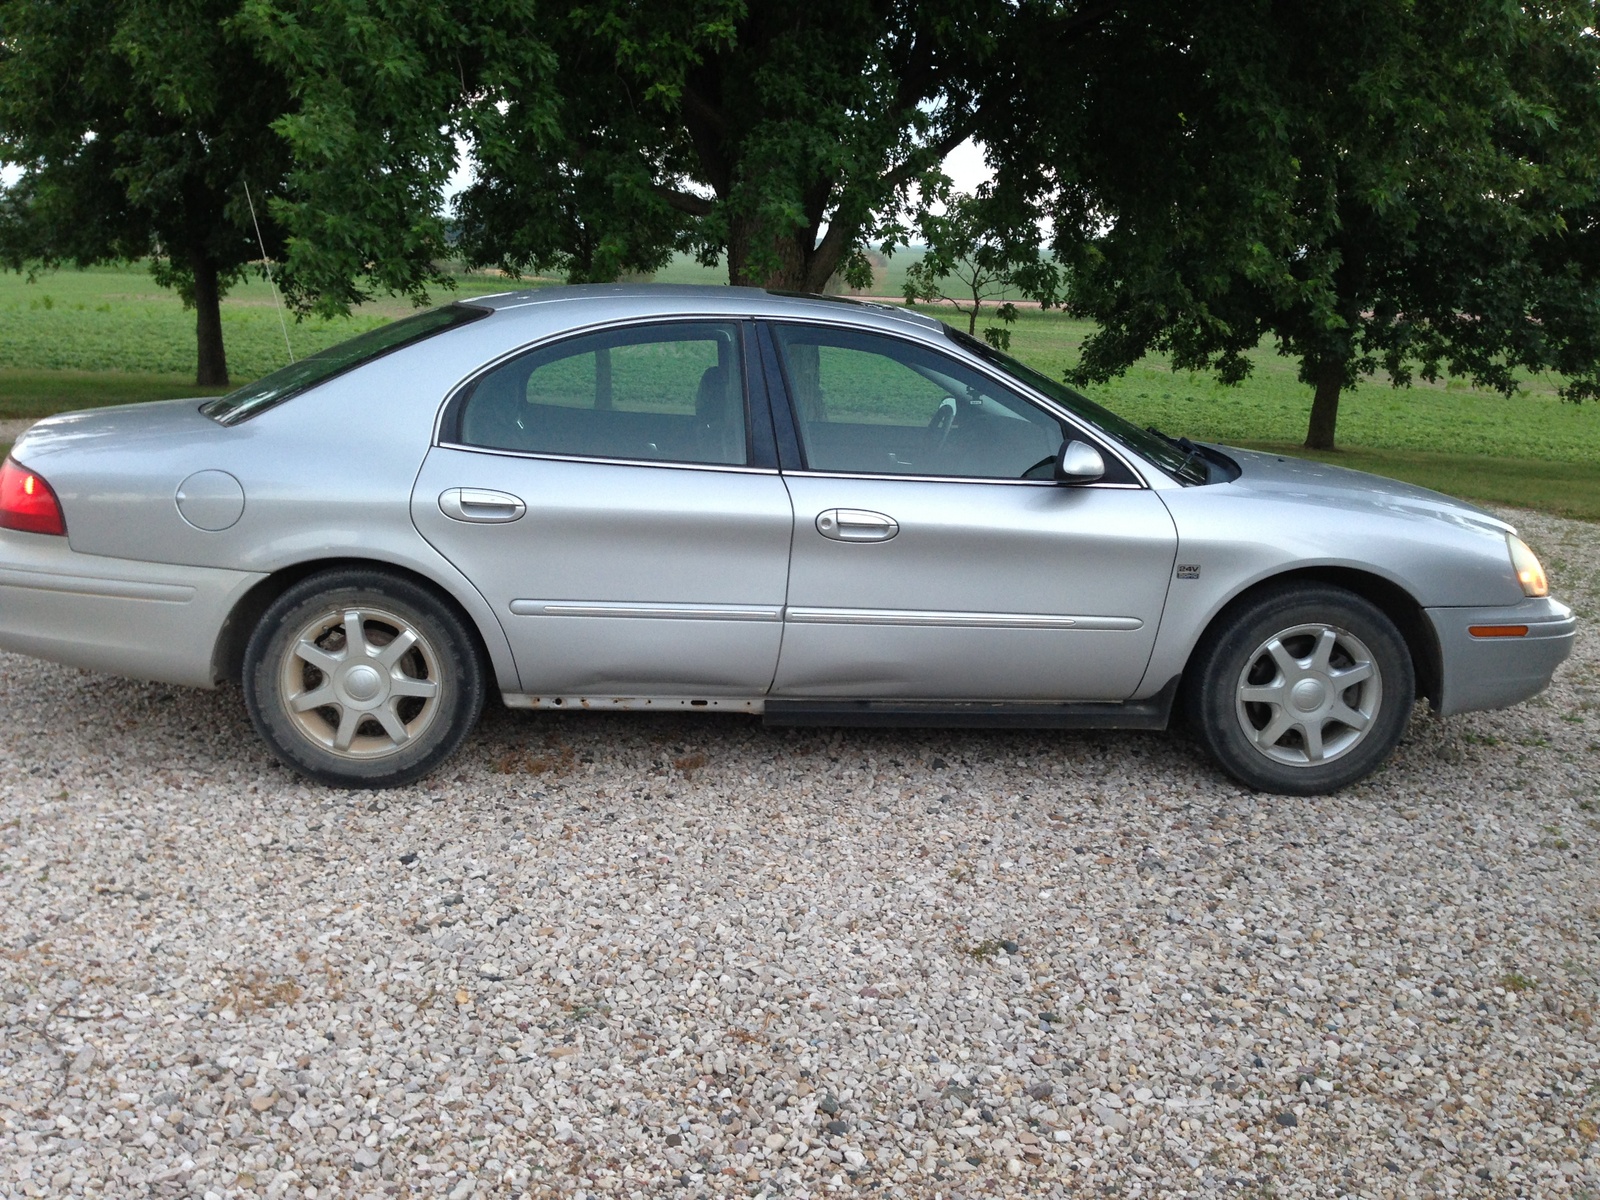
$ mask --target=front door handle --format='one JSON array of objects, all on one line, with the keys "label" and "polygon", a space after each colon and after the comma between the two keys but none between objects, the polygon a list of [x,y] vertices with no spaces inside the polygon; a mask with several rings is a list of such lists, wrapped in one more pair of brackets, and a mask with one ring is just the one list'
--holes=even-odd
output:
[{"label": "front door handle", "polygon": [[833,540],[848,542],[880,542],[889,540],[896,536],[900,530],[898,523],[887,515],[867,510],[847,509],[831,509],[818,514],[815,524],[819,534]]},{"label": "front door handle", "polygon": [[457,521],[476,523],[509,523],[519,519],[526,513],[526,505],[520,498],[505,492],[473,488],[453,488],[442,493],[439,498],[439,507],[446,516]]}]

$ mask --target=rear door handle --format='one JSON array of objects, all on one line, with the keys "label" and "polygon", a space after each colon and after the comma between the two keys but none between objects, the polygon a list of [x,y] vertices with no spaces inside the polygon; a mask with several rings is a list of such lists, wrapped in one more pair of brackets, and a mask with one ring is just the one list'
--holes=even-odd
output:
[{"label": "rear door handle", "polygon": [[453,488],[442,493],[438,501],[441,511],[448,517],[457,521],[476,523],[508,523],[520,519],[526,511],[526,505],[520,498],[505,492],[473,488]]},{"label": "rear door handle", "polygon": [[867,510],[845,509],[831,509],[820,513],[815,520],[816,528],[821,535],[834,540],[848,542],[880,542],[889,540],[896,536],[900,530],[898,523],[887,515]]}]

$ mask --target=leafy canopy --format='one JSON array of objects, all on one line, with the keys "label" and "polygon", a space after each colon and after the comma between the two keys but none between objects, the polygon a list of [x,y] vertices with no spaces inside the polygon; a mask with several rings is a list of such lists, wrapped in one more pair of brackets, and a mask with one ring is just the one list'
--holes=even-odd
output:
[{"label": "leafy canopy", "polygon": [[504,162],[519,137],[536,153],[554,134],[556,65],[545,35],[547,13],[527,0],[243,0],[232,27],[251,38],[265,58],[292,80],[293,107],[274,124],[295,158],[286,193],[274,200],[274,213],[289,231],[288,291],[298,305],[333,315],[378,293],[402,294],[424,303],[430,287],[450,284],[440,264],[457,250],[457,233],[445,210],[442,192],[456,166],[458,138],[472,145],[485,172]]},{"label": "leafy canopy", "polygon": [[1077,379],[1103,381],[1153,349],[1170,353],[1175,369],[1208,369],[1232,383],[1250,370],[1245,352],[1270,335],[1317,392],[1308,444],[1331,447],[1339,392],[1379,369],[1399,385],[1452,373],[1510,393],[1520,370],[1561,369],[1572,399],[1595,394],[1600,346],[1595,207],[1600,168],[1600,57],[1593,0],[1328,0],[1311,5],[1204,0],[1193,5],[1120,5],[1065,57],[1053,54],[1047,15],[1017,57],[1023,110],[987,127],[1006,203],[1052,223],[1056,253],[1071,272],[1073,306],[1102,326],[1085,344]]},{"label": "leafy canopy", "polygon": [[[280,125],[296,153],[295,198],[277,210],[294,232],[290,262],[303,294],[337,307],[376,287],[415,294],[442,278],[430,265],[448,242],[468,261],[516,272],[557,268],[573,280],[602,280],[659,267],[674,250],[693,251],[710,263],[726,257],[731,281],[820,291],[837,271],[863,277],[865,243],[884,234],[973,127],[996,28],[1012,10],[1003,0],[817,0],[802,6],[769,0],[695,0],[643,5],[620,0],[532,5],[516,0],[453,4],[414,0],[245,0],[245,23],[296,82],[297,112]],[[477,171],[451,224],[438,199],[457,135],[470,140]]]}]

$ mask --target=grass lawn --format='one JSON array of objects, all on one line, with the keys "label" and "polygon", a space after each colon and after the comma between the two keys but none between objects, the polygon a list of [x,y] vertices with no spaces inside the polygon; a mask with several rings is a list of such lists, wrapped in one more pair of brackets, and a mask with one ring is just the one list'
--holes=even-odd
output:
[{"label": "grass lawn", "polygon": [[[30,284],[22,275],[0,272],[0,419],[29,417],[73,407],[196,394],[194,313],[185,311],[172,293],[157,287],[141,266],[46,273]],[[253,279],[235,287],[222,304],[222,318],[230,374],[237,383],[254,379],[288,362],[285,333],[296,357],[302,357],[413,310],[407,301],[372,302],[344,320],[282,318],[267,282]],[[507,290],[507,281],[489,276],[461,276],[454,297]],[[446,303],[453,295],[441,292],[433,299]]]},{"label": "grass lawn", "polygon": [[[1522,393],[1509,399],[1456,382],[1395,390],[1383,379],[1370,380],[1341,400],[1338,451],[1311,457],[1406,480],[1477,501],[1529,507],[1600,521],[1600,405],[1560,403],[1553,378],[1528,379]],[[47,274],[31,285],[16,274],[0,274],[0,420],[31,418],[82,407],[203,394],[194,386],[194,316],[154,283],[142,266]],[[1310,391],[1296,379],[1296,363],[1264,348],[1254,354],[1255,371],[1241,388],[1222,388],[1206,375],[1174,374],[1159,357],[1146,358],[1121,378],[1088,390],[1093,398],[1142,424],[1155,425],[1174,435],[1300,454],[1310,407]],[[223,304],[223,318],[230,370],[235,383],[250,380],[285,363],[284,328],[266,282],[253,280],[236,288]],[[1013,353],[1057,378],[1074,361],[1091,324],[1025,309],[1013,329]],[[407,302],[390,300],[367,305],[347,319],[287,321],[289,341],[299,357],[412,310]],[[661,282],[722,282],[726,276],[682,256],[656,277]],[[519,285],[491,275],[460,276],[454,296],[481,295]],[[892,295],[913,255],[902,250],[876,290]],[[927,309],[948,321],[963,320],[948,309]]]},{"label": "grass lawn", "polygon": [[[1315,453],[1302,450],[1310,408],[1310,389],[1297,380],[1297,364],[1264,347],[1255,351],[1253,375],[1239,388],[1223,387],[1206,375],[1172,372],[1165,361],[1151,357],[1134,366],[1123,377],[1087,390],[1091,397],[1138,423],[1156,426],[1173,435],[1294,454],[1409,481],[1472,500],[1533,508],[1600,521],[1600,404],[1565,404],[1555,395],[1556,381],[1548,377],[1529,379],[1520,394],[1507,398],[1457,382],[1394,389],[1385,378],[1370,379],[1341,399],[1337,452]],[[1012,353],[1056,377],[1077,360],[1079,346],[1094,326],[1055,314],[1024,310],[1012,330]],[[955,320],[949,310],[925,309],[932,315]]]}]

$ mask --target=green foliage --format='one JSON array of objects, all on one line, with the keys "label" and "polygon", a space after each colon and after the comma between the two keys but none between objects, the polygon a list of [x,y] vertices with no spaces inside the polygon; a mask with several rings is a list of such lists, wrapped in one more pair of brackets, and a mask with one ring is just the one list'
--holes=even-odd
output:
[{"label": "green foliage", "polygon": [[[216,319],[216,300],[261,256],[245,184],[261,199],[281,188],[288,162],[286,149],[269,126],[289,101],[285,85],[227,25],[237,0],[0,0],[0,158],[23,166],[22,179],[0,196],[0,261],[14,268],[150,259],[155,278],[198,310],[200,377],[225,383],[226,365]],[[280,233],[264,212],[262,231],[270,254],[282,248]]]},{"label": "green foliage", "polygon": [[266,60],[292,77],[294,104],[274,125],[295,155],[288,192],[273,199],[273,214],[292,231],[287,283],[291,300],[301,308],[333,316],[379,293],[399,294],[421,304],[433,288],[450,288],[454,278],[441,262],[455,252],[441,190],[456,166],[456,138],[469,140],[487,170],[519,151],[546,159],[553,132],[555,67],[545,36],[549,16],[528,0],[243,0],[231,28],[251,38]]},{"label": "green foliage", "polygon": [[1036,232],[1026,241],[997,227],[982,197],[938,191],[934,195],[943,211],[924,210],[918,214],[913,228],[927,248],[925,255],[906,270],[903,292],[908,305],[923,301],[946,301],[968,318],[967,332],[976,336],[978,320],[987,301],[1000,300],[994,315],[1003,324],[984,328],[983,338],[1000,350],[1010,349],[1009,325],[1017,319],[1017,308],[1009,301],[1014,295],[1043,293],[1052,297],[1059,289],[1055,267],[1039,254]]},{"label": "green foliage", "polygon": [[867,239],[884,233],[972,128],[980,79],[1009,8],[1000,0],[818,0],[803,6],[768,0],[704,0],[642,5],[623,0],[532,6],[523,0],[438,5],[425,0],[245,0],[244,23],[294,79],[298,110],[280,126],[296,148],[295,198],[276,209],[295,232],[290,261],[299,299],[335,311],[375,289],[415,295],[442,281],[430,268],[448,234],[438,201],[454,134],[471,139],[477,177],[458,199],[455,248],[473,262],[516,272],[556,270],[575,282],[662,269],[675,251],[726,264],[729,280],[819,291],[837,274],[854,287],[868,281]]},{"label": "green foliage", "polygon": [[1126,8],[1109,17],[1078,57],[1060,55],[1046,15],[1018,46],[1020,110],[996,113],[989,144],[1001,161],[998,192],[1017,207],[1051,219],[1056,253],[1073,272],[1075,309],[1101,323],[1075,370],[1080,381],[1110,379],[1154,348],[1179,365],[1238,383],[1253,366],[1250,350],[1268,336],[1318,390],[1311,441],[1331,444],[1339,393],[1380,368],[1397,386],[1452,374],[1509,393],[1521,371],[1558,367],[1572,399],[1594,394],[1600,357],[1600,253],[1595,184],[1600,175],[1600,55],[1594,0],[1509,5],[1497,0],[1331,0],[1316,4],[1274,5],[1210,0],[1198,4]]}]

